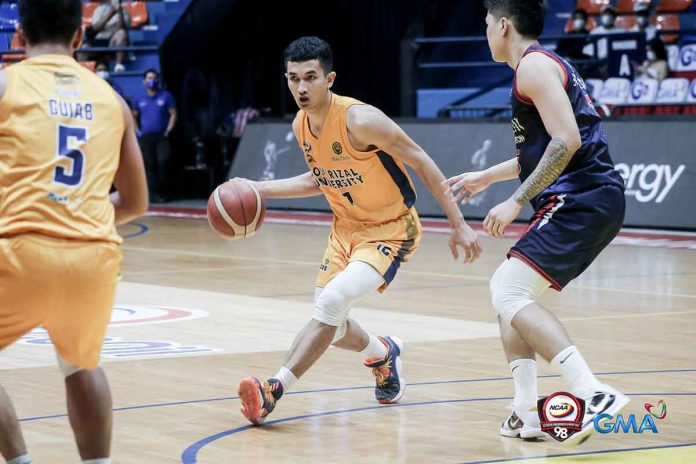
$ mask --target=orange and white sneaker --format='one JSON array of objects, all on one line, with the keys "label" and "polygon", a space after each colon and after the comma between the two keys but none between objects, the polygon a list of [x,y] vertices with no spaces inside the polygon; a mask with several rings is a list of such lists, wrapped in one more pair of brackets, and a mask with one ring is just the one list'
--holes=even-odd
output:
[{"label": "orange and white sneaker", "polygon": [[262,425],[268,415],[274,410],[276,403],[283,394],[283,386],[280,380],[272,378],[267,380],[262,383],[255,377],[242,379],[238,387],[238,393],[241,403],[241,412],[251,423],[258,426]]},{"label": "orange and white sneaker", "polygon": [[388,350],[387,356],[382,359],[367,359],[363,362],[366,367],[371,368],[376,381],[375,395],[378,402],[384,404],[390,404],[398,402],[403,395],[406,384],[403,374],[402,356],[403,352],[403,343],[398,337],[386,336],[384,337],[378,337]]}]

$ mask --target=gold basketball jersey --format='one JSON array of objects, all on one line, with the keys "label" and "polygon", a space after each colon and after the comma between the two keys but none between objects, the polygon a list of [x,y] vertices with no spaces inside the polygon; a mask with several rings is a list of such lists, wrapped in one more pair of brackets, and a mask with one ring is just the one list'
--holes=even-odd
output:
[{"label": "gold basketball jersey", "polygon": [[41,55],[6,68],[7,88],[0,102],[0,236],[34,233],[70,239],[120,242],[114,223],[114,210],[108,196],[119,161],[124,128],[124,116],[122,107],[110,85],[79,64],[71,57],[59,55]]},{"label": "gold basketball jersey", "polygon": [[300,109],[299,143],[315,182],[325,196],[336,217],[345,220],[366,223],[383,223],[400,218],[415,204],[416,196],[412,182],[403,164],[379,149],[364,152],[354,149],[349,142],[346,121],[346,114],[350,106],[364,104],[357,100],[332,94],[331,106],[318,139],[311,131],[307,114]]}]

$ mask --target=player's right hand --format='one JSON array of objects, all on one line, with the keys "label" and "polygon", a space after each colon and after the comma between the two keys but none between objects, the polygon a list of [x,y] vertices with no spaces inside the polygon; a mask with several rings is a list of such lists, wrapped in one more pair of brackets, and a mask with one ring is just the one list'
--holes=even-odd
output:
[{"label": "player's right hand", "polygon": [[461,203],[465,204],[472,198],[474,194],[478,193],[486,189],[491,183],[488,179],[484,171],[477,171],[475,172],[467,172],[447,179],[442,183],[449,188],[444,193],[453,195],[453,202],[459,201],[461,198]]},{"label": "player's right hand", "polygon": [[455,260],[459,260],[459,253],[458,246],[464,249],[464,263],[471,263],[477,259],[483,253],[481,241],[477,233],[466,223],[463,223],[452,229],[450,236],[449,244],[452,255]]}]

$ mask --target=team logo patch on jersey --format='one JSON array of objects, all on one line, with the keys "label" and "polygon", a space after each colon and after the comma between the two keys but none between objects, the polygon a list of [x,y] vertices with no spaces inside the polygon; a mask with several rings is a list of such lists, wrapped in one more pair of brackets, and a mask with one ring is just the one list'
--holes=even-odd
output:
[{"label": "team logo patch on jersey", "polygon": [[337,155],[341,155],[342,153],[342,147],[340,143],[341,142],[334,142],[332,145],[332,149],[335,154]]},{"label": "team logo patch on jersey", "polygon": [[308,154],[312,152],[312,148],[308,141],[306,140],[305,140],[302,142],[304,150],[308,153],[306,154]]}]

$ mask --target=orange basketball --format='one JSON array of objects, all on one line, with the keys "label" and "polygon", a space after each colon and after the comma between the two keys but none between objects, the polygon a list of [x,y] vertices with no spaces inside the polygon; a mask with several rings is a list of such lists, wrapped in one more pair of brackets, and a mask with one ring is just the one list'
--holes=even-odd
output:
[{"label": "orange basketball", "polygon": [[207,216],[210,226],[221,236],[228,239],[239,239],[252,236],[262,225],[265,213],[265,207],[263,198],[251,184],[241,179],[233,179],[218,186],[209,198],[207,206]]}]

